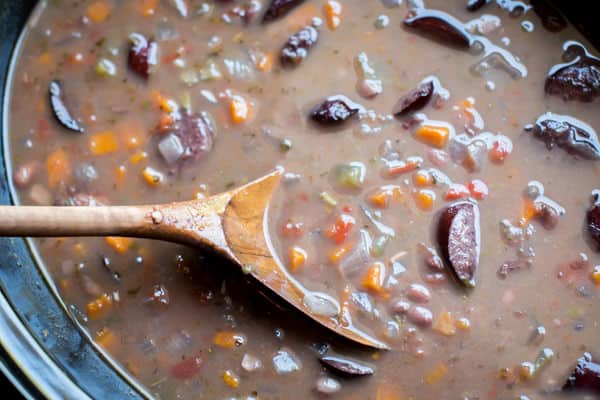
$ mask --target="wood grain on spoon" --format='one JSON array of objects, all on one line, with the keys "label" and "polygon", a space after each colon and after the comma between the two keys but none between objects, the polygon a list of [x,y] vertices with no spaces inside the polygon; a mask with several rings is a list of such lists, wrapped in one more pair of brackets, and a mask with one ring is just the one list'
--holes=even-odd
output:
[{"label": "wood grain on spoon", "polygon": [[[355,327],[348,311],[327,295],[308,291],[286,271],[272,247],[268,232],[268,208],[272,195],[280,180],[282,171],[278,170],[239,188],[204,199],[166,204],[139,206],[71,207],[0,206],[0,236],[22,236],[41,237],[58,236],[123,236],[158,239],[211,249],[226,256],[292,305],[316,321],[350,340],[375,348],[388,349],[387,345]],[[310,304],[322,300],[331,301],[338,311],[320,314]]]}]

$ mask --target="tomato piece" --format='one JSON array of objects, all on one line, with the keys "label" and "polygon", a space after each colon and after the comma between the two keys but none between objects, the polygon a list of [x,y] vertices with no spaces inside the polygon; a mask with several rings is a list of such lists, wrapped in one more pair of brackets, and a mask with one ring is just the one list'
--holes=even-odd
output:
[{"label": "tomato piece", "polygon": [[348,214],[340,214],[336,219],[333,225],[332,225],[325,231],[325,235],[334,241],[335,243],[340,244],[344,243],[349,233],[356,223],[355,218]]},{"label": "tomato piece", "polygon": [[489,195],[489,191],[488,187],[484,181],[477,179],[475,179],[468,183],[468,187],[469,191],[473,197],[474,198],[478,200],[482,200]]}]

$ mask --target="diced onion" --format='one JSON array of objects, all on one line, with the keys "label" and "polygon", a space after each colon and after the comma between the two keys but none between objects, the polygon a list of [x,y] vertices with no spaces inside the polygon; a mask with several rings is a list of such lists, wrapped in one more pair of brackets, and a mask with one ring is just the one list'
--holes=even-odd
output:
[{"label": "diced onion", "polygon": [[158,147],[159,151],[165,160],[169,165],[173,164],[181,158],[184,152],[184,148],[179,138],[174,134],[169,134],[159,142]]},{"label": "diced onion", "polygon": [[326,294],[318,292],[310,292],[304,296],[303,303],[309,310],[313,314],[317,316],[330,317],[338,316],[341,310],[339,303],[332,297]]}]

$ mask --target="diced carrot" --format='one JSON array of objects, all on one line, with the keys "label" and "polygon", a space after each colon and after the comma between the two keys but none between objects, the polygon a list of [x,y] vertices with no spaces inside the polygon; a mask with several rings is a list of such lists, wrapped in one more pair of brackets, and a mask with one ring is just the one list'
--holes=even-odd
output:
[{"label": "diced carrot", "polygon": [[369,202],[374,206],[378,208],[387,208],[389,204],[389,193],[386,191],[382,190],[378,190],[369,196]]},{"label": "diced carrot", "polygon": [[385,265],[381,262],[375,262],[370,266],[362,280],[362,285],[367,289],[379,294],[383,294],[384,290],[383,286],[385,277]]},{"label": "diced carrot", "polygon": [[422,163],[423,163],[423,159],[419,157],[410,157],[403,161],[402,160],[391,163],[389,163],[386,170],[386,174],[390,177],[394,177],[408,172],[411,172],[421,167]]},{"label": "diced carrot", "polygon": [[115,170],[115,176],[116,180],[115,181],[118,186],[122,186],[122,185],[125,181],[125,179],[127,175],[127,168],[123,165],[119,165]]},{"label": "diced carrot", "polygon": [[232,95],[229,102],[229,107],[231,119],[235,124],[240,124],[245,122],[249,119],[251,110],[251,106],[250,102],[246,100],[243,96],[239,95]]},{"label": "diced carrot", "polygon": [[113,301],[111,296],[105,293],[98,298],[88,303],[86,307],[86,310],[89,318],[93,320],[97,320],[103,317],[112,309]]},{"label": "diced carrot", "polygon": [[170,113],[174,111],[176,107],[176,103],[172,100],[163,95],[159,92],[153,89],[152,93],[152,97],[154,101],[159,108],[166,113]]},{"label": "diced carrot", "polygon": [[110,14],[112,10],[110,3],[106,1],[95,1],[88,6],[86,14],[92,21],[96,23],[100,23],[106,20]]},{"label": "diced carrot", "polygon": [[174,119],[171,115],[167,113],[163,113],[159,121],[158,127],[158,131],[161,133],[165,133],[169,131],[173,128],[174,123]]},{"label": "diced carrot", "polygon": [[428,384],[434,384],[440,381],[448,372],[448,368],[446,364],[442,362],[440,362],[437,366],[426,375],[425,380]]},{"label": "diced carrot", "polygon": [[94,155],[98,156],[107,154],[115,152],[119,149],[119,144],[116,136],[114,132],[110,131],[105,131],[92,135],[89,140],[89,146],[90,152]]},{"label": "diced carrot", "polygon": [[238,387],[240,383],[240,379],[234,372],[230,370],[226,370],[223,375],[223,380],[225,384],[233,388],[237,388]]},{"label": "diced carrot", "polygon": [[159,0],[137,0],[137,9],[140,14],[146,17],[153,16],[156,12],[156,10],[158,6]]},{"label": "diced carrot", "polygon": [[127,149],[132,150],[138,149],[139,147],[143,146],[145,142],[144,137],[136,133],[130,132],[123,134],[123,140],[125,145]]},{"label": "diced carrot", "polygon": [[333,0],[329,0],[325,2],[324,9],[325,18],[329,28],[333,30],[337,29],[341,23],[343,9],[342,5],[339,1]]},{"label": "diced carrot", "polygon": [[489,190],[487,185],[483,181],[478,179],[475,179],[470,182],[467,184],[469,191],[474,198],[478,200],[483,200],[489,194]]},{"label": "diced carrot", "polygon": [[421,187],[425,187],[433,185],[433,178],[431,174],[427,171],[425,170],[421,170],[416,172],[413,176],[413,181],[415,185]]},{"label": "diced carrot", "polygon": [[213,344],[223,348],[232,349],[242,344],[246,341],[246,338],[242,335],[238,333],[231,331],[221,331],[216,333],[213,339]]},{"label": "diced carrot", "polygon": [[118,253],[124,254],[130,247],[133,243],[133,239],[126,237],[118,237],[110,236],[105,238],[106,243]]},{"label": "diced carrot", "polygon": [[495,139],[489,152],[489,157],[492,162],[497,163],[501,163],[512,153],[513,149],[513,144],[510,138],[503,135],[497,135],[499,136]]},{"label": "diced carrot", "polygon": [[387,380],[383,380],[377,388],[375,395],[375,400],[403,400],[404,398],[401,388],[397,386],[393,383]]},{"label": "diced carrot", "polygon": [[522,213],[520,220],[521,225],[525,225],[534,218],[535,218],[538,212],[538,210],[535,205],[533,201],[529,200],[525,200]]},{"label": "diced carrot", "polygon": [[433,326],[433,330],[446,336],[453,336],[456,332],[456,327],[454,318],[450,312],[444,310],[438,317],[435,322]]},{"label": "diced carrot", "polygon": [[434,202],[436,198],[435,192],[429,190],[423,189],[417,191],[414,195],[415,202],[418,208],[424,211],[427,211],[432,209]]},{"label": "diced carrot", "polygon": [[592,280],[595,284],[600,286],[600,266],[596,266],[594,270],[591,275]]},{"label": "diced carrot", "polygon": [[146,160],[147,160],[148,156],[148,154],[144,151],[139,151],[135,153],[130,157],[129,162],[134,165]]},{"label": "diced carrot", "polygon": [[94,339],[96,343],[102,347],[107,350],[114,350],[118,343],[118,339],[111,329],[105,327],[97,331]]},{"label": "diced carrot", "polygon": [[39,63],[44,66],[48,67],[52,65],[54,60],[52,55],[50,52],[46,51],[47,52],[42,53],[38,58]]},{"label": "diced carrot", "polygon": [[271,52],[263,54],[262,54],[257,57],[255,64],[256,69],[262,72],[267,72],[271,71],[274,63],[274,54]]},{"label": "diced carrot", "polygon": [[328,238],[332,239],[335,243],[340,244],[344,243],[350,232],[356,223],[356,220],[351,215],[347,214],[340,214],[332,225],[326,229],[324,233]]},{"label": "diced carrot", "polygon": [[454,183],[452,183],[449,187],[444,195],[444,200],[450,201],[468,197],[470,193],[469,189],[465,185]]},{"label": "diced carrot", "polygon": [[48,182],[48,187],[51,189],[55,189],[61,182],[66,183],[70,181],[72,172],[69,158],[66,152],[62,149],[58,149],[49,154],[46,163],[46,167]]},{"label": "diced carrot", "polygon": [[289,254],[291,270],[293,272],[305,264],[307,258],[307,254],[305,250],[297,246],[290,247],[290,252]]},{"label": "diced carrot", "polygon": [[330,252],[329,256],[329,260],[333,265],[337,265],[346,254],[351,251],[354,246],[354,243],[347,243],[343,245],[336,248],[332,251]]},{"label": "diced carrot", "polygon": [[59,281],[59,285],[62,290],[69,290],[71,286],[71,281],[68,279],[60,279]]},{"label": "diced carrot", "polygon": [[164,175],[160,172],[151,167],[145,167],[142,172],[142,176],[146,182],[147,183],[152,186],[156,186],[161,184],[162,183],[164,179]]},{"label": "diced carrot", "polygon": [[464,318],[459,318],[456,322],[456,327],[462,330],[469,330],[471,327],[471,323],[469,319],[462,317]]},{"label": "diced carrot", "polygon": [[85,59],[83,53],[77,51],[70,55],[69,59],[72,64],[79,65],[83,64]]},{"label": "diced carrot", "polygon": [[450,128],[446,126],[442,125],[432,125],[424,124],[419,127],[415,133],[415,137],[420,141],[424,143],[437,148],[441,148],[445,147],[450,135]]}]

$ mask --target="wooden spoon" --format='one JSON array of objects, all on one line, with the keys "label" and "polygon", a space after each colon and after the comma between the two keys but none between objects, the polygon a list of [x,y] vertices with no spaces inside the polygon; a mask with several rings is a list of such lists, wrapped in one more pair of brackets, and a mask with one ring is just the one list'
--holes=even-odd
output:
[{"label": "wooden spoon", "polygon": [[70,236],[121,236],[158,239],[199,247],[211,249],[227,257],[240,266],[244,272],[248,273],[299,310],[324,326],[353,341],[376,348],[389,349],[387,345],[355,327],[347,309],[340,306],[336,300],[325,294],[309,291],[288,273],[274,251],[268,233],[268,208],[271,197],[281,177],[282,170],[277,170],[242,187],[213,196],[206,199],[157,205],[89,207],[0,206],[0,236],[29,236],[33,237]]}]

